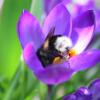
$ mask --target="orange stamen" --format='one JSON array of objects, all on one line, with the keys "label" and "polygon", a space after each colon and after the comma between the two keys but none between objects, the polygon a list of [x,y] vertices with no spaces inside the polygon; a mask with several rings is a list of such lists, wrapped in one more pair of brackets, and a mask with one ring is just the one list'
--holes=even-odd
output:
[{"label": "orange stamen", "polygon": [[75,56],[77,54],[75,50],[72,49],[68,51],[69,58],[70,57]]}]

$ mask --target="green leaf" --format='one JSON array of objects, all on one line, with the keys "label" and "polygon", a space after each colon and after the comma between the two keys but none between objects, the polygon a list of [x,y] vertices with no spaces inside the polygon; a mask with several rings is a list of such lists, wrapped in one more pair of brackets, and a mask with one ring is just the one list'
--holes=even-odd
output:
[{"label": "green leaf", "polygon": [[1,55],[0,60],[0,75],[3,75],[8,78],[11,79],[11,78],[14,74],[17,68],[17,64],[19,63],[21,54],[21,48],[18,38],[16,28],[17,22],[20,15],[23,9],[29,9],[31,4],[31,0],[5,0],[2,10],[2,12],[0,12],[0,57]]},{"label": "green leaf", "polygon": [[43,1],[41,0],[32,0],[31,11],[31,13],[37,17],[39,21],[40,19],[40,22],[43,14]]},{"label": "green leaf", "polygon": [[18,83],[19,77],[20,79],[21,71],[21,65],[19,63],[19,66],[16,72],[11,81],[9,85],[9,87],[6,92],[4,97],[3,100],[11,100],[11,99],[13,95],[14,90],[15,91],[16,86]]}]

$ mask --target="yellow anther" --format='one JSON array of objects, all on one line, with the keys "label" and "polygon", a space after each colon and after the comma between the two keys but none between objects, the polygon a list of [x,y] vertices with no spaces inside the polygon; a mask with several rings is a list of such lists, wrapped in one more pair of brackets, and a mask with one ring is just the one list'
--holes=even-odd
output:
[{"label": "yellow anther", "polygon": [[77,54],[75,50],[72,49],[68,51],[69,58],[70,57],[75,56]]}]

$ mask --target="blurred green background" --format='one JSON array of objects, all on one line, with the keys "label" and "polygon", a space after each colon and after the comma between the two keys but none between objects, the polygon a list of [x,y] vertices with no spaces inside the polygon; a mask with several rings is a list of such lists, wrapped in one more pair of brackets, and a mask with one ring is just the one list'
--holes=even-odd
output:
[{"label": "blurred green background", "polygon": [[[41,100],[45,100],[45,98],[47,94],[47,87],[33,76],[32,72],[29,70],[23,62],[21,62],[21,57],[22,49],[21,47],[17,36],[16,27],[18,19],[23,9],[26,9],[33,13],[40,21],[41,17],[41,16],[43,12],[43,5],[42,0],[0,0],[0,42],[0,100]],[[80,72],[76,74],[67,82],[57,86],[54,86],[53,89],[52,100],[54,100],[66,94],[67,93],[73,92],[74,90],[80,86],[84,85],[88,85],[89,82],[94,79],[100,77],[100,64],[99,64],[94,67],[85,71]],[[92,47],[94,47],[100,49],[100,36],[98,33],[93,44],[92,42]],[[2,1],[3,1],[3,5],[1,6]]]}]

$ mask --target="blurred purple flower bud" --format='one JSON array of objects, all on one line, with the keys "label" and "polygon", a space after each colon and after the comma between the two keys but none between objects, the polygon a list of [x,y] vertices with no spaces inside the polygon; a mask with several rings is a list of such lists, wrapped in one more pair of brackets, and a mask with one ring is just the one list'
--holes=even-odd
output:
[{"label": "blurred purple flower bud", "polygon": [[100,100],[100,79],[96,79],[96,80],[92,82],[88,88],[86,87],[81,87],[73,93],[63,97],[62,100]]}]

